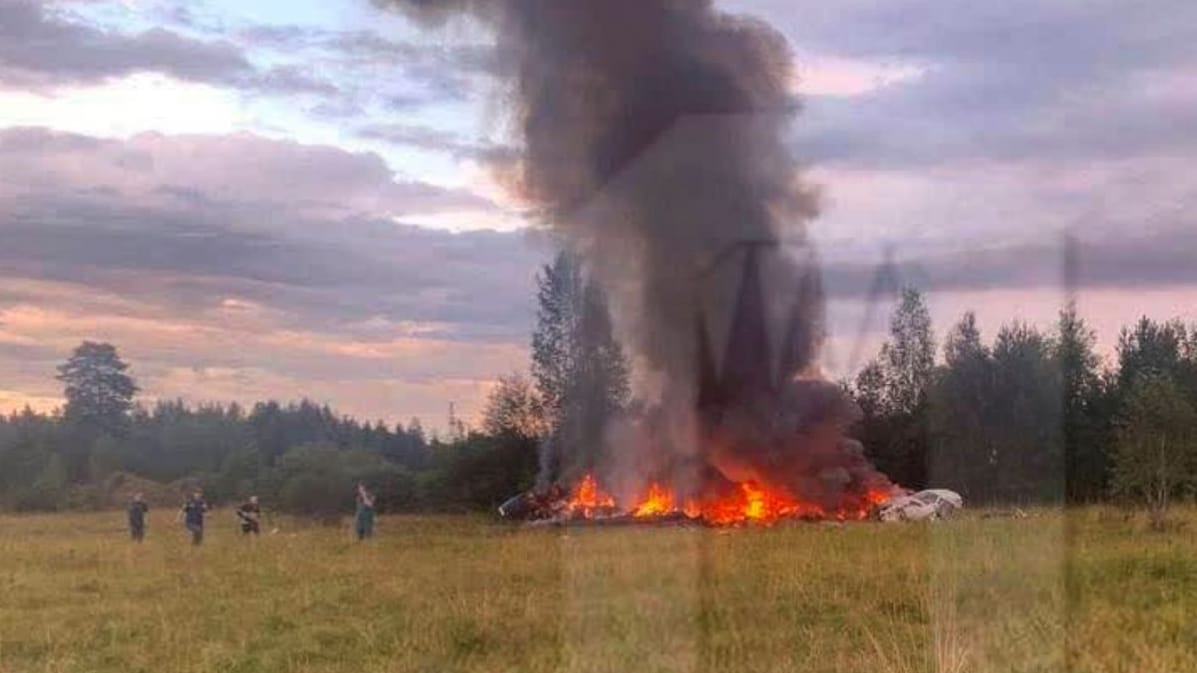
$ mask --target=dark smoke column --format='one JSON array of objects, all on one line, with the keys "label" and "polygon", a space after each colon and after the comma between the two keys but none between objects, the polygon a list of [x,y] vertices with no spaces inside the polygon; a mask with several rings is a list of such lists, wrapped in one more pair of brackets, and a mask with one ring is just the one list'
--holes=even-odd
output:
[{"label": "dark smoke column", "polygon": [[[467,13],[494,29],[497,66],[511,77],[512,111],[523,153],[511,181],[538,208],[543,224],[560,233],[609,292],[616,325],[633,357],[639,396],[655,408],[652,432],[624,432],[606,457],[611,478],[705,457],[696,419],[702,350],[719,355],[725,351],[741,293],[743,254],[729,261],[725,252],[744,242],[804,242],[804,223],[816,213],[814,194],[800,183],[798,166],[787,148],[786,130],[797,110],[792,91],[794,62],[785,38],[760,21],[720,13],[709,0],[376,0],[435,26]],[[812,365],[822,331],[822,305],[812,261],[795,261],[775,251],[762,253],[758,271],[773,374],[759,391],[745,391],[746,404],[780,404],[777,386]]]}]

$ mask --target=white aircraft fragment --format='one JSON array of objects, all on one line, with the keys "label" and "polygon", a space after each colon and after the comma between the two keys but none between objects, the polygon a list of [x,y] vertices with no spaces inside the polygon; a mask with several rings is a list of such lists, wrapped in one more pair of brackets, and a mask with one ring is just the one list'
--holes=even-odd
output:
[{"label": "white aircraft fragment", "polygon": [[878,516],[883,521],[913,521],[945,518],[963,508],[963,499],[961,495],[953,491],[945,489],[931,489],[895,497],[878,510]]}]

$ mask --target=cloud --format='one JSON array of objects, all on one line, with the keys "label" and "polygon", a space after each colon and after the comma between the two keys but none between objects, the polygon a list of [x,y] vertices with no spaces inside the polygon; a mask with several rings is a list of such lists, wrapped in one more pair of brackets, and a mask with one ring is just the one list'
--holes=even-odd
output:
[{"label": "cloud", "polygon": [[[1153,233],[1112,236],[1094,240],[1066,243],[1065,236],[1046,243],[973,248],[897,259],[889,266],[881,259],[866,261],[838,261],[824,267],[824,279],[830,296],[841,299],[866,298],[879,291],[892,293],[899,285],[908,284],[939,293],[951,293],[996,290],[1044,290],[1061,293],[1071,287],[1083,291],[1197,287],[1197,267],[1190,262],[1197,256],[1197,233],[1185,228],[1168,228]],[[1066,254],[1075,259],[1075,270],[1067,272]]]},{"label": "cloud", "polygon": [[[521,365],[532,314],[532,275],[544,256],[520,234],[476,231],[454,234],[401,224],[434,215],[468,218],[497,211],[485,197],[396,175],[377,156],[246,135],[192,136],[145,134],[119,141],[28,128],[0,130],[0,354],[6,381],[0,407],[20,391],[43,402],[56,396],[52,367],[80,337],[110,338],[123,347],[154,394],[198,399],[312,396],[366,416],[438,415],[451,399],[476,404],[488,378]],[[1078,282],[1087,294],[1114,295],[1197,286],[1192,228],[1197,59],[1189,46],[1197,6],[1175,0],[1149,10],[1107,0],[1090,3],[1044,3],[1028,0],[956,9],[931,0],[847,0],[832,7],[809,0],[728,0],[725,7],[764,13],[808,56],[806,111],[795,126],[798,152],[815,163],[814,178],[828,185],[829,207],[814,226],[832,299],[857,302],[868,295],[884,243],[897,245],[900,275],[940,296],[1055,295],[1063,281],[1059,232],[1072,229],[1080,238]],[[391,39],[370,29],[345,31],[289,26],[238,27],[212,15],[178,14],[171,28],[132,33],[101,28],[27,0],[0,3],[0,87],[46,90],[65,85],[90,85],[144,71],[255,93],[304,96],[314,114],[336,118],[359,138],[443,153],[462,159],[507,159],[514,150],[462,132],[368,119],[379,110],[423,113],[426,106],[452,105],[464,120],[495,75],[490,44]]]},{"label": "cloud", "polygon": [[[992,70],[981,67],[947,73],[936,73],[910,84],[888,87],[856,98],[818,97],[807,101],[806,114],[797,127],[796,147],[811,162],[882,168],[918,168],[974,161],[1070,161],[1115,159],[1138,155],[1191,154],[1197,147],[1197,88],[1167,84],[1180,75],[1163,72],[1123,73],[1117,83],[1060,82],[1056,97],[1046,98],[1027,93],[1020,81],[995,82]],[[1197,72],[1197,60],[1190,66]]]},{"label": "cloud", "polygon": [[483,162],[509,162],[515,160],[519,151],[512,146],[495,144],[485,140],[468,140],[453,132],[422,126],[398,123],[367,124],[356,132],[359,137],[425,150],[447,153],[458,159],[468,159]]},{"label": "cloud", "polygon": [[239,83],[242,88],[276,94],[314,94],[325,98],[334,99],[341,93],[341,89],[328,80],[309,74],[306,69],[298,65],[285,65],[273,67],[243,78]]},{"label": "cloud", "polygon": [[40,2],[33,0],[5,0],[0,6],[0,86],[35,89],[75,84],[95,84],[107,79],[145,71],[157,71],[185,80],[210,83],[228,83],[251,75],[252,67],[240,49],[225,41],[202,42],[159,28],[133,34],[120,33],[70,21]]},{"label": "cloud", "polygon": [[105,140],[38,129],[0,130],[0,163],[21,168],[0,175],[1,270],[27,278],[100,285],[146,302],[195,310],[234,297],[282,308],[297,324],[310,319],[331,321],[330,329],[339,330],[368,319],[443,323],[453,338],[480,338],[492,333],[509,336],[526,328],[528,283],[539,254],[528,249],[521,235],[482,231],[454,234],[398,224],[403,215],[450,210],[488,211],[494,206],[480,197],[415,181],[397,181],[377,156],[249,136],[170,136],[143,134],[126,141]]},{"label": "cloud", "polygon": [[289,217],[329,217],[338,216],[401,217],[406,214],[459,210],[484,210],[494,207],[488,200],[473,194],[396,176],[376,153],[354,153],[334,147],[268,139],[247,133],[224,136],[140,134],[126,141],[100,139],[27,127],[0,130],[0,155],[7,165],[22,167],[0,176],[0,195],[6,191],[63,198],[65,185],[76,198],[86,193],[94,201],[106,193],[119,202],[177,210],[185,215],[194,207],[219,208],[224,215],[267,209],[286,212]]},{"label": "cloud", "polygon": [[59,384],[53,380],[54,369],[80,340],[99,338],[115,343],[132,366],[131,373],[143,387],[145,399],[180,398],[194,402],[234,400],[246,404],[269,398],[297,399],[303,396],[332,404],[340,411],[361,417],[405,421],[415,414],[437,426],[451,400],[467,418],[477,411],[490,380],[522,364],[527,356],[519,342],[468,342],[383,334],[354,340],[321,331],[318,324],[302,329],[279,329],[267,319],[260,324],[225,318],[213,312],[138,315],[136,302],[120,300],[133,314],[55,303],[54,296],[64,292],[77,299],[103,298],[102,291],[65,285],[57,293],[42,282],[41,287],[21,286],[25,301],[0,307],[0,357],[9,391],[0,391],[0,409],[18,408],[30,402],[43,409],[59,403]]},{"label": "cloud", "polygon": [[360,107],[377,106],[389,112],[410,112],[432,106],[458,105],[478,102],[480,92],[493,88],[500,71],[493,44],[483,41],[451,41],[399,39],[381,34],[372,28],[341,30],[322,29],[306,26],[257,24],[249,26],[236,33],[234,39],[246,49],[267,50],[282,58],[297,59],[318,69],[337,81],[343,96],[348,96]]},{"label": "cloud", "polygon": [[[493,45],[473,42],[450,43],[393,39],[370,29],[336,30],[294,25],[252,24],[231,32],[232,39],[246,51],[263,51],[291,62],[291,66],[323,73],[326,80],[335,80],[341,96],[351,98],[355,106],[364,107],[368,102],[392,111],[408,111],[427,106],[470,102],[477,91],[497,73],[498,61],[494,58]],[[220,35],[230,34],[223,27]]]},{"label": "cloud", "polygon": [[832,162],[858,166],[917,168],[978,160],[1078,160],[1163,152],[1192,153],[1197,145],[1197,90],[1192,85],[1197,56],[1191,49],[1197,6],[1183,0],[1169,0],[1149,8],[1108,0],[1080,3],[1048,3],[1026,0],[960,8],[929,0],[894,3],[872,0],[849,0],[829,9],[813,2],[782,0],[736,0],[730,8],[761,13],[781,28],[800,50],[831,61],[839,59],[879,68],[896,63],[919,69],[919,76],[850,96],[811,96],[807,102],[807,114],[797,126],[799,149],[813,162]]},{"label": "cloud", "polygon": [[917,79],[925,73],[923,69],[907,64],[882,62],[878,63],[841,58],[799,54],[794,89],[800,95],[834,97],[858,96],[887,87]]},{"label": "cloud", "polygon": [[1110,0],[1047,3],[1031,0],[960,6],[929,0],[847,0],[830,5],[812,0],[723,0],[724,9],[760,14],[788,37],[806,68],[831,79],[803,97],[804,110],[794,125],[794,150],[811,168],[808,176],[823,187],[824,209],[812,229],[826,258],[829,283],[846,297],[868,292],[873,263],[891,245],[914,278],[930,287],[956,292],[998,288],[1052,290],[1062,287],[1059,242],[1063,232],[1072,231],[1081,242],[1082,288],[1192,287],[1197,281],[1183,257],[1194,253],[1193,220],[1197,194],[1190,176],[1197,170],[1197,53],[1192,49],[1197,4],[1168,0],[1148,8]]},{"label": "cloud", "polygon": [[420,44],[397,41],[366,31],[331,34],[321,46],[339,56],[346,65],[364,69],[390,65],[401,76],[405,87],[400,97],[392,99],[392,103],[403,100],[411,104],[413,95],[422,96],[424,102],[447,101],[467,101],[478,90],[481,82],[496,75],[498,60],[494,57],[493,46],[484,44]]},{"label": "cloud", "polygon": [[481,231],[454,233],[401,224],[404,215],[463,209],[487,213],[491,203],[471,194],[397,178],[377,156],[252,136],[172,136],[145,133],[122,141],[29,128],[0,130],[0,164],[17,169],[0,172],[0,359],[9,387],[42,401],[56,395],[52,368],[80,338],[111,339],[127,353],[150,396],[183,396],[194,399],[313,396],[356,414],[393,420],[439,412],[453,399],[466,414],[478,407],[490,379],[523,365],[532,312],[533,275],[545,255],[522,234]]},{"label": "cloud", "polygon": [[1131,7],[1117,0],[1044,4],[1035,0],[1018,0],[985,6],[947,7],[936,0],[908,0],[899,4],[882,0],[845,0],[830,8],[814,0],[737,0],[726,4],[733,9],[760,13],[782,29],[797,45],[854,58],[880,58],[898,56],[908,60],[984,64],[1019,63],[1051,72],[1092,73],[1151,65],[1184,53],[1197,8],[1183,0],[1167,0],[1153,8]]},{"label": "cloud", "polygon": [[[78,17],[72,17],[36,0],[5,0],[0,6],[0,89],[50,90],[65,86],[93,85],[139,73],[158,72],[180,80],[222,86],[244,91],[280,95],[306,94],[331,99],[341,94],[340,87],[301,64],[289,63],[260,68],[250,60],[247,50],[223,37],[204,41],[162,27],[131,33],[90,25]],[[184,8],[163,18],[193,30],[200,26],[197,19]]]},{"label": "cloud", "polygon": [[[264,96],[286,99],[290,105],[297,101],[311,123],[332,122],[363,126],[373,112],[417,114],[433,108],[439,114],[466,118],[471,113],[464,108],[477,103],[480,90],[494,86],[493,46],[483,42],[447,42],[386,37],[373,26],[341,30],[307,26],[250,23],[208,7],[174,8],[156,3],[126,5],[117,12],[120,20],[104,22],[104,11],[77,11],[58,3],[35,0],[5,0],[0,3],[0,91],[59,96],[65,91],[88,90],[152,74],[238,96],[241,106],[258,109]],[[504,153],[504,149],[461,143],[453,149],[456,159],[473,159]],[[148,30],[133,30],[131,26],[155,26]]]}]

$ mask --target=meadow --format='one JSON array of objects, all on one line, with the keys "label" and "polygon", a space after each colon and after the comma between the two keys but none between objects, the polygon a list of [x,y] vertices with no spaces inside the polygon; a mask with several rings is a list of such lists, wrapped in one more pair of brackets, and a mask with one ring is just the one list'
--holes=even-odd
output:
[{"label": "meadow", "polygon": [[1068,510],[1039,510],[1022,519],[971,513],[957,520],[919,524],[788,524],[766,529],[711,529],[672,527],[531,529],[501,524],[480,516],[395,516],[381,518],[378,537],[360,545],[342,528],[282,519],[267,524],[280,530],[256,540],[240,538],[229,512],[214,512],[204,546],[193,549],[169,513],[154,512],[145,544],[127,541],[121,512],[0,517],[0,672],[340,673],[475,671],[749,671],[904,672],[1077,671],[1142,673],[1197,672],[1197,509],[1178,513],[1179,527],[1159,534],[1111,509]]}]

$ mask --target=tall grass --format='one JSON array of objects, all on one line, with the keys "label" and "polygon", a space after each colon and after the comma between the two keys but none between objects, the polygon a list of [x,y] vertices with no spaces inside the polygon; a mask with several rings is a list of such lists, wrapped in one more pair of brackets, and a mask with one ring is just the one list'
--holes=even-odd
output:
[{"label": "tall grass", "polygon": [[0,518],[0,672],[248,672],[585,671],[791,671],[935,673],[1071,671],[1161,673],[1197,670],[1197,509],[1181,512],[1182,526],[1167,533],[1148,533],[1143,524],[1094,510],[1041,511],[1026,519],[968,517],[933,524],[785,525],[769,529],[615,528],[527,529],[500,525],[480,517],[386,517],[375,540],[353,543],[347,530],[281,520],[278,534],[243,540],[228,512],[216,513],[203,546],[193,549],[181,529],[158,514],[143,546],[127,542],[121,513]]}]

